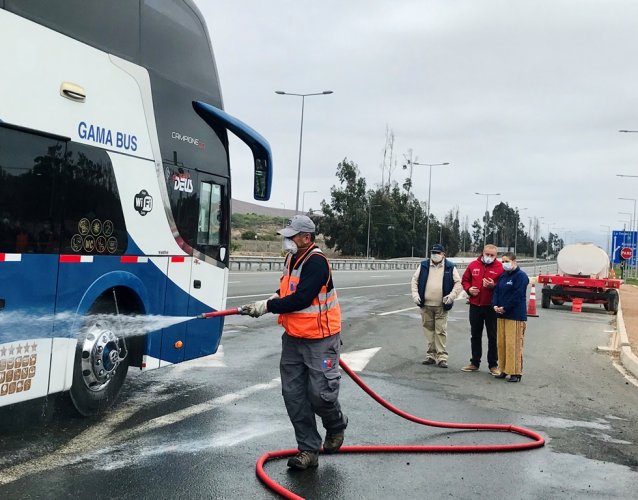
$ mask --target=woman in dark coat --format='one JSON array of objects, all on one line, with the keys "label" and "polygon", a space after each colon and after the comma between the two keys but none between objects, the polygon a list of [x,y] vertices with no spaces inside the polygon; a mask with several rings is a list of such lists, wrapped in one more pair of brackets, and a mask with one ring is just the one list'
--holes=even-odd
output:
[{"label": "woman in dark coat", "polygon": [[525,272],[518,267],[515,254],[508,252],[501,257],[504,271],[497,282],[493,292],[492,303],[497,316],[497,338],[498,360],[500,374],[495,375],[496,378],[505,378],[509,375],[508,382],[518,382],[522,379],[523,367],[523,349],[527,315],[526,296],[529,279]]}]

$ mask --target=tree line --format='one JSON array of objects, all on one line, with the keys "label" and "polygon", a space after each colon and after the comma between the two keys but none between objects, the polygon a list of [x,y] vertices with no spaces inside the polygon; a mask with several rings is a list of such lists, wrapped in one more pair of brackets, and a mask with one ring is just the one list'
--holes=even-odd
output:
[{"label": "tree line", "polygon": [[440,220],[427,210],[427,204],[417,199],[411,191],[410,178],[400,187],[396,181],[375,189],[369,188],[357,165],[346,158],[338,164],[336,174],[340,186],[331,187],[331,200],[321,202],[321,216],[310,214],[317,226],[317,231],[324,236],[327,247],[339,252],[344,256],[369,257],[384,259],[411,256],[423,256],[428,254],[426,247],[426,221],[429,216],[429,246],[435,243],[442,243],[450,257],[463,253],[477,253],[481,251],[484,241],[510,250],[522,255],[532,255],[534,251],[534,233],[541,238],[537,238],[537,256],[555,255],[565,243],[558,236],[550,232],[548,238],[538,235],[538,228],[526,228],[518,210],[505,202],[501,202],[470,225],[467,217],[460,223],[458,206],[451,210]]}]

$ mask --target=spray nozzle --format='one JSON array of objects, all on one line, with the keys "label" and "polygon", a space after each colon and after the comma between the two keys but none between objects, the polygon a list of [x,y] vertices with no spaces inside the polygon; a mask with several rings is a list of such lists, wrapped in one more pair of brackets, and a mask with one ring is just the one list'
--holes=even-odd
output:
[{"label": "spray nozzle", "polygon": [[194,319],[207,319],[216,317],[232,315],[239,314],[246,314],[241,307],[237,307],[237,308],[215,311],[198,314]]}]

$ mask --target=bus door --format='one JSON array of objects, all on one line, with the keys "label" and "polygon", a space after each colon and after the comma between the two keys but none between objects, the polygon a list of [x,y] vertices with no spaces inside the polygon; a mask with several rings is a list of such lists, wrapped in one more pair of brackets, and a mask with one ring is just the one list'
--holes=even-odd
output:
[{"label": "bus door", "polygon": [[60,218],[57,186],[59,182],[60,168],[65,156],[66,143],[64,139],[34,133],[24,129],[0,126],[0,406],[45,395],[48,389],[51,353],[53,348],[54,313],[59,260]]},{"label": "bus door", "polygon": [[[192,265],[188,311],[190,317],[201,313],[225,308],[228,273],[227,266],[229,254],[229,230],[230,208],[227,178],[197,171],[197,176],[198,210],[196,240],[194,246],[197,252]],[[188,341],[185,354],[186,360],[216,353],[220,340],[224,321],[222,317],[201,321],[192,321],[187,324]]]}]

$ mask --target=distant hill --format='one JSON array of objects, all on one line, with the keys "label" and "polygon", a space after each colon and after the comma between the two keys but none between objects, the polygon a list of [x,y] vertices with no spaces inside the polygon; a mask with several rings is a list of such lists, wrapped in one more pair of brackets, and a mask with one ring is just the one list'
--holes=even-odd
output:
[{"label": "distant hill", "polygon": [[230,212],[234,214],[246,214],[269,215],[275,217],[287,217],[289,218],[295,215],[295,211],[283,208],[268,207],[264,205],[259,205],[256,203],[250,203],[246,201],[236,200],[234,197],[231,203]]},{"label": "distant hill", "polygon": [[231,208],[231,214],[246,214],[253,213],[259,215],[291,218],[295,214],[295,210],[265,206],[266,205],[247,202],[236,199],[232,199]]}]

